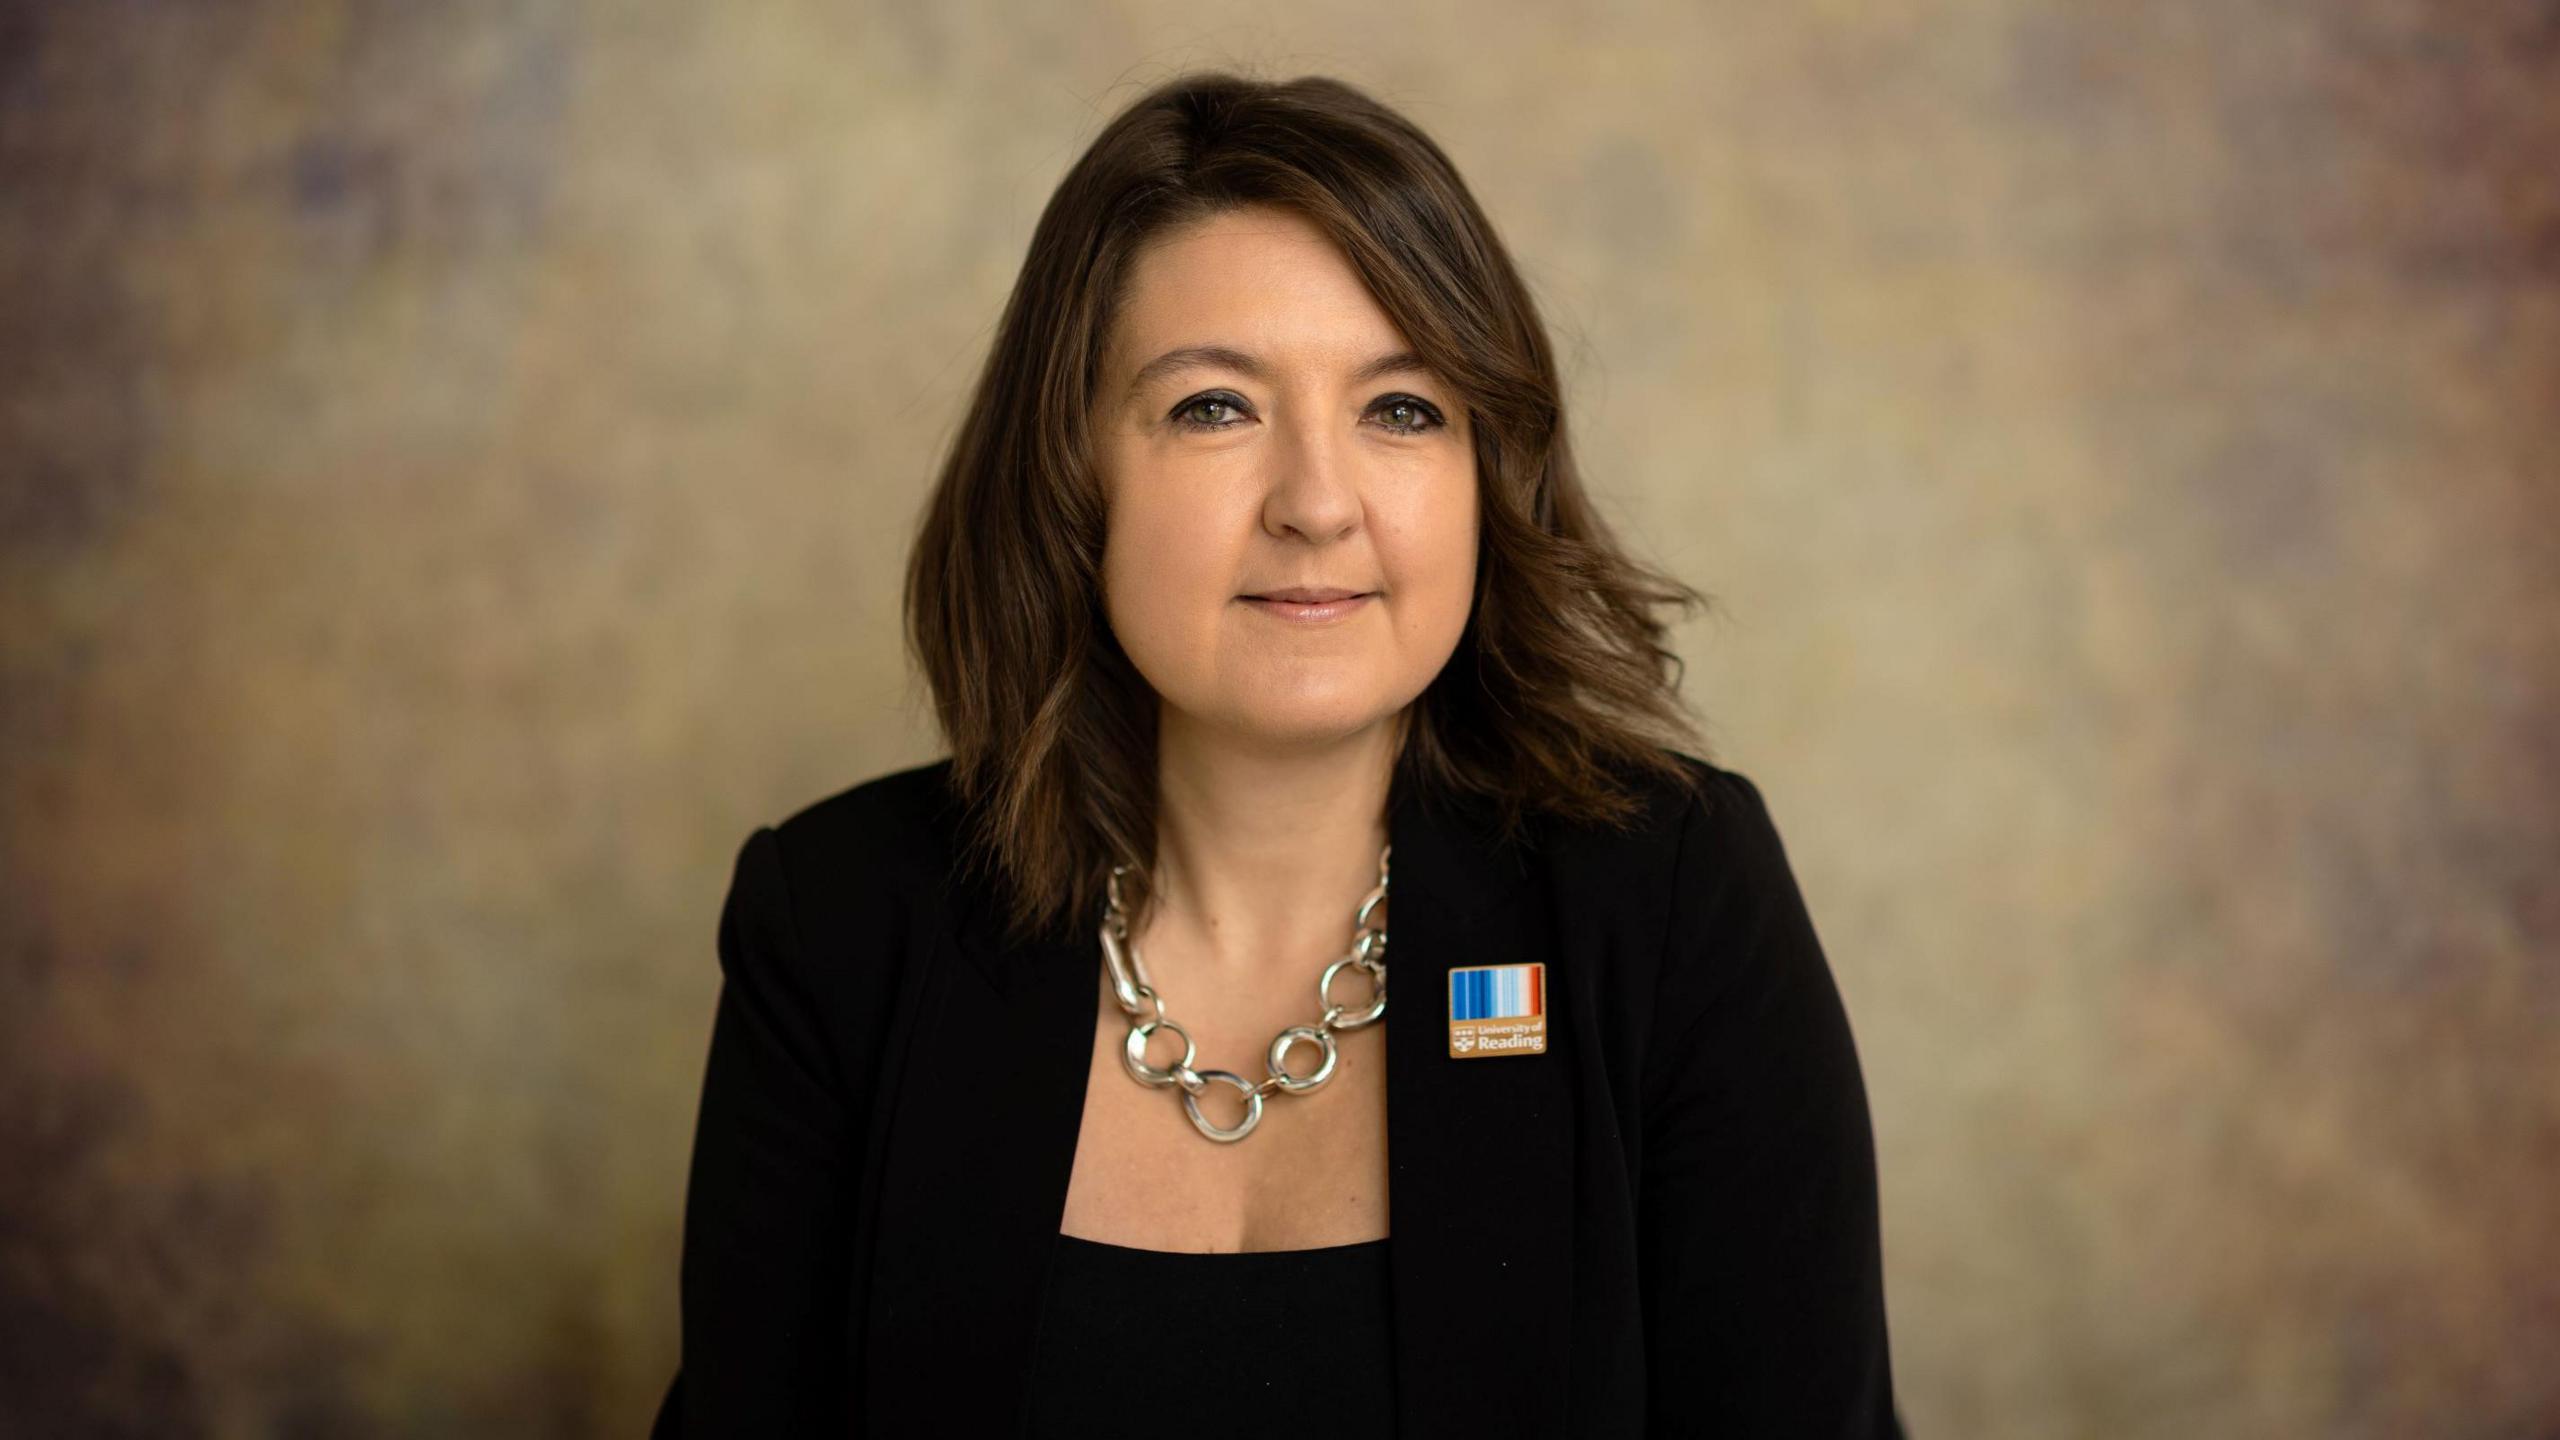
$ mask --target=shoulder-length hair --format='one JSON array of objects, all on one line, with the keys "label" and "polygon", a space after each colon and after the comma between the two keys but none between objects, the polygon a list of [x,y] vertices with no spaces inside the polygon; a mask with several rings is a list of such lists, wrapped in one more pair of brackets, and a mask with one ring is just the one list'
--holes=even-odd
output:
[{"label": "shoulder-length hair", "polygon": [[1100,913],[1109,867],[1130,864],[1123,896],[1141,914],[1156,840],[1156,696],[1110,633],[1099,585],[1107,514],[1088,446],[1098,366],[1132,258],[1159,233],[1249,203],[1286,207],[1309,218],[1337,244],[1411,346],[1469,407],[1478,475],[1480,548],[1472,612],[1451,659],[1404,715],[1390,799],[1483,801],[1507,838],[1538,814],[1621,824],[1639,809],[1642,782],[1694,783],[1671,748],[1706,749],[1677,698],[1680,667],[1657,608],[1710,609],[1710,597],[1628,557],[1592,508],[1566,440],[1558,376],[1542,321],[1506,251],[1444,152],[1409,120],[1357,89],[1324,76],[1270,82],[1214,71],[1180,76],[1147,92],[1112,120],[1063,178],[1039,219],[971,402],[930,497],[904,578],[908,641],[929,684],[966,820],[967,859],[1004,877],[1014,938]]}]

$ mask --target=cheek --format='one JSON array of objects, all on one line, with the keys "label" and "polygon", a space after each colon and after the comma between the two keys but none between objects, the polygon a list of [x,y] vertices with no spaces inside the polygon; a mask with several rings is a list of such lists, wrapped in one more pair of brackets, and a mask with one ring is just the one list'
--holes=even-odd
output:
[{"label": "cheek", "polygon": [[1426,496],[1418,496],[1409,514],[1401,515],[1390,533],[1392,547],[1386,557],[1391,585],[1398,587],[1409,603],[1399,608],[1399,629],[1407,643],[1440,649],[1453,648],[1472,610],[1478,554],[1478,517],[1474,476],[1450,478]]},{"label": "cheek", "polygon": [[1233,543],[1208,507],[1165,504],[1163,493],[1133,486],[1115,497],[1108,522],[1103,570],[1107,610],[1116,633],[1135,659],[1145,653],[1176,654],[1195,647],[1198,631],[1215,621],[1236,570],[1230,553]]}]

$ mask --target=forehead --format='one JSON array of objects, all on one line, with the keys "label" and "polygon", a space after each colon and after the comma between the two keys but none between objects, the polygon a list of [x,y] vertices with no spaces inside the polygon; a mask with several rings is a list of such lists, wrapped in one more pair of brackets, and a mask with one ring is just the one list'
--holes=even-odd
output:
[{"label": "forehead", "polygon": [[1110,346],[1118,369],[1134,368],[1147,355],[1176,344],[1221,343],[1286,358],[1326,361],[1338,356],[1358,362],[1402,342],[1401,334],[1337,244],[1311,221],[1287,209],[1257,206],[1230,210],[1155,237],[1133,258]]}]

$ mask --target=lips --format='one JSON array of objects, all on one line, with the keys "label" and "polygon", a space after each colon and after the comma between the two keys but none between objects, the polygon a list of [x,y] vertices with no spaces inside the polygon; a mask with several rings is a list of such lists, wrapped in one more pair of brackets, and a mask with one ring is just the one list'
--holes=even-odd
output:
[{"label": "lips", "polygon": [[1238,597],[1239,601],[1254,611],[1288,625],[1325,627],[1340,623],[1367,608],[1377,594],[1334,587],[1294,587],[1265,593]]},{"label": "lips", "polygon": [[1368,592],[1335,587],[1294,587],[1285,589],[1249,594],[1241,598],[1267,600],[1293,604],[1317,604],[1358,597]]}]

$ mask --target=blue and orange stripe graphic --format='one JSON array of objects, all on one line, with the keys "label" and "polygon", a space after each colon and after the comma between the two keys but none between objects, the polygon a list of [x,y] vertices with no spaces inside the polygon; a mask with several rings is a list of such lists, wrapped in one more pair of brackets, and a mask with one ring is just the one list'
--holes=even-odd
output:
[{"label": "blue and orange stripe graphic", "polygon": [[1451,1021],[1527,1018],[1543,1015],[1542,964],[1528,964],[1454,969],[1450,973],[1450,1017]]}]

